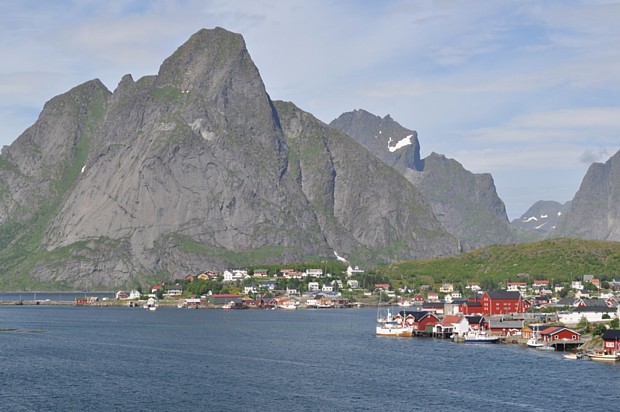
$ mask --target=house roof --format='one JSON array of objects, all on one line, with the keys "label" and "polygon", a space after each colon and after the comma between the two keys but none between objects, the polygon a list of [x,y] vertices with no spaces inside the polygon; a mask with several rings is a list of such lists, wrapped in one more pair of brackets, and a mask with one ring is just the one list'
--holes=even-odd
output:
[{"label": "house roof", "polygon": [[606,307],[608,306],[606,302],[606,300],[597,298],[584,298],[580,300],[588,307]]},{"label": "house roof", "polygon": [[577,307],[573,309],[573,312],[579,313],[588,312],[599,312],[614,313],[617,309],[606,306],[585,306],[581,307]]},{"label": "house roof", "polygon": [[514,320],[506,320],[502,321],[495,319],[490,319],[489,322],[490,328],[499,329],[519,329],[519,330],[523,328],[523,323],[522,321]]},{"label": "house roof", "polygon": [[461,320],[462,316],[458,315],[447,315],[442,319],[441,324],[444,325],[450,326],[457,323]]},{"label": "house roof", "polygon": [[488,296],[493,300],[517,300],[521,299],[521,295],[518,291],[497,290],[493,291],[487,292]]},{"label": "house roof", "polygon": [[575,301],[579,300],[573,297],[565,297],[567,298],[562,298],[558,300],[556,305],[559,306],[572,306],[577,302]]},{"label": "house roof", "polygon": [[397,313],[404,317],[412,316],[416,322],[417,321],[418,321],[431,313],[427,311],[401,311]]},{"label": "house roof", "polygon": [[464,317],[468,320],[469,324],[480,324],[482,323],[484,318],[481,316],[466,316]]},{"label": "house roof", "polygon": [[462,303],[470,307],[482,307],[482,303],[478,301],[473,302],[467,301]]},{"label": "house roof", "polygon": [[553,335],[558,333],[563,330],[566,330],[575,334],[580,335],[579,333],[570,329],[563,327],[556,326],[552,326],[544,329],[540,331],[541,336],[542,335]]},{"label": "house roof", "polygon": [[424,307],[431,308],[443,308],[445,303],[443,302],[424,302],[423,305]]},{"label": "house roof", "polygon": [[602,338],[604,340],[620,340],[620,330],[614,329],[608,329],[603,333]]}]

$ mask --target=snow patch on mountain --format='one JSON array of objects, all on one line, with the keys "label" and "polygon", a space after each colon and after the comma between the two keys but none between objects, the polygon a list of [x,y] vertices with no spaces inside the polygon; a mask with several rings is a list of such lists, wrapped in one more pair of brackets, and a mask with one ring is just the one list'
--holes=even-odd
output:
[{"label": "snow patch on mountain", "polygon": [[391,136],[388,141],[388,149],[390,152],[394,152],[399,149],[406,146],[414,144],[412,142],[412,140],[413,134],[411,134],[400,140],[393,146],[391,146],[392,140]]},{"label": "snow patch on mountain", "polygon": [[337,260],[342,262],[346,262],[348,261],[344,258],[338,255],[339,254],[335,251],[333,251],[335,256],[336,256]]}]

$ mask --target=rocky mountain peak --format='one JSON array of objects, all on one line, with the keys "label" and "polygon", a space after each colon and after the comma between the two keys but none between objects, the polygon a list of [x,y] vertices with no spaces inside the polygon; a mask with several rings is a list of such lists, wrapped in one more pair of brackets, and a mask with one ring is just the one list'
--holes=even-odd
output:
[{"label": "rocky mountain peak", "polygon": [[[192,89],[209,88],[221,81],[226,81],[226,77],[232,71],[247,68],[247,66],[253,66],[243,38],[240,34],[234,33],[221,28],[202,29],[193,35],[169,57],[161,65],[158,74],[158,87],[168,85],[178,87],[184,91]],[[259,71],[255,70],[255,76]]]},{"label": "rocky mountain peak", "polygon": [[497,195],[491,174],[474,174],[464,169],[462,165],[455,160],[434,152],[424,159],[420,159],[420,145],[416,132],[405,128],[388,116],[381,118],[363,110],[356,110],[341,115],[329,124],[351,136],[363,146],[407,178],[422,194],[443,226],[460,240],[463,248],[478,247],[494,243],[503,243],[513,240],[504,205]]},{"label": "rocky mountain peak", "polygon": [[408,169],[420,170],[420,146],[416,132],[405,128],[391,118],[389,114],[382,118],[359,108],[351,112],[344,113],[330,123],[331,126],[353,137],[361,144],[389,165],[402,172]]}]

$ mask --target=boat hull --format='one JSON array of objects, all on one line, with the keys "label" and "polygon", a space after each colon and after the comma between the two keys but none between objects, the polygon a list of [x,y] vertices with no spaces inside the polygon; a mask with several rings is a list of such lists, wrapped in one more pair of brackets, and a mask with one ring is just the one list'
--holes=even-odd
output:
[{"label": "boat hull", "polygon": [[376,335],[379,336],[407,337],[411,337],[413,334],[413,327],[398,327],[380,326],[376,326]]},{"label": "boat hull", "polygon": [[494,344],[499,342],[499,338],[494,338],[488,337],[490,338],[465,338],[464,342],[467,343],[477,343]]},{"label": "boat hull", "polygon": [[588,356],[591,360],[601,362],[615,362],[620,361],[620,355],[616,354],[589,354]]}]

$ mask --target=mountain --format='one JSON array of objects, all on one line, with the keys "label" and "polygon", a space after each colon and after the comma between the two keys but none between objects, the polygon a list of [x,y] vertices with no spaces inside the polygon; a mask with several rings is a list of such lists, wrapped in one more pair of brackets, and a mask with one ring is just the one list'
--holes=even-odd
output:
[{"label": "mountain", "polygon": [[576,194],[571,203],[570,209],[559,219],[557,228],[549,234],[555,237],[573,237],[585,239],[620,241],[620,150],[605,163],[593,163],[589,168]]},{"label": "mountain", "polygon": [[556,201],[538,201],[527,210],[522,216],[517,219],[514,219],[511,223],[514,227],[528,231],[533,231],[545,234],[555,229],[558,221],[563,214],[567,211],[570,206],[570,202],[563,204]]},{"label": "mountain", "polygon": [[464,249],[475,248],[491,244],[514,242],[515,238],[508,221],[504,203],[498,197],[491,174],[474,174],[468,171],[459,163],[442,155],[434,153],[423,159],[420,158],[420,144],[416,132],[405,128],[392,119],[389,115],[382,118],[363,110],[356,110],[341,115],[330,123],[331,126],[349,135],[384,162],[392,167],[404,176],[419,189],[438,219],[447,230],[460,240]]},{"label": "mountain", "polygon": [[307,259],[334,259],[336,254],[361,263],[391,262],[402,259],[453,255],[459,252],[458,241],[443,228],[418,190],[399,174],[350,138],[288,103],[271,101],[241,35],[219,28],[199,31],[162,63],[158,74],[135,80],[129,75],[124,76],[112,94],[96,79],[48,101],[37,121],[0,154],[0,274],[4,288],[23,289],[37,287],[91,288],[136,285],[156,279],[176,278],[192,273],[241,265],[291,262]]}]

